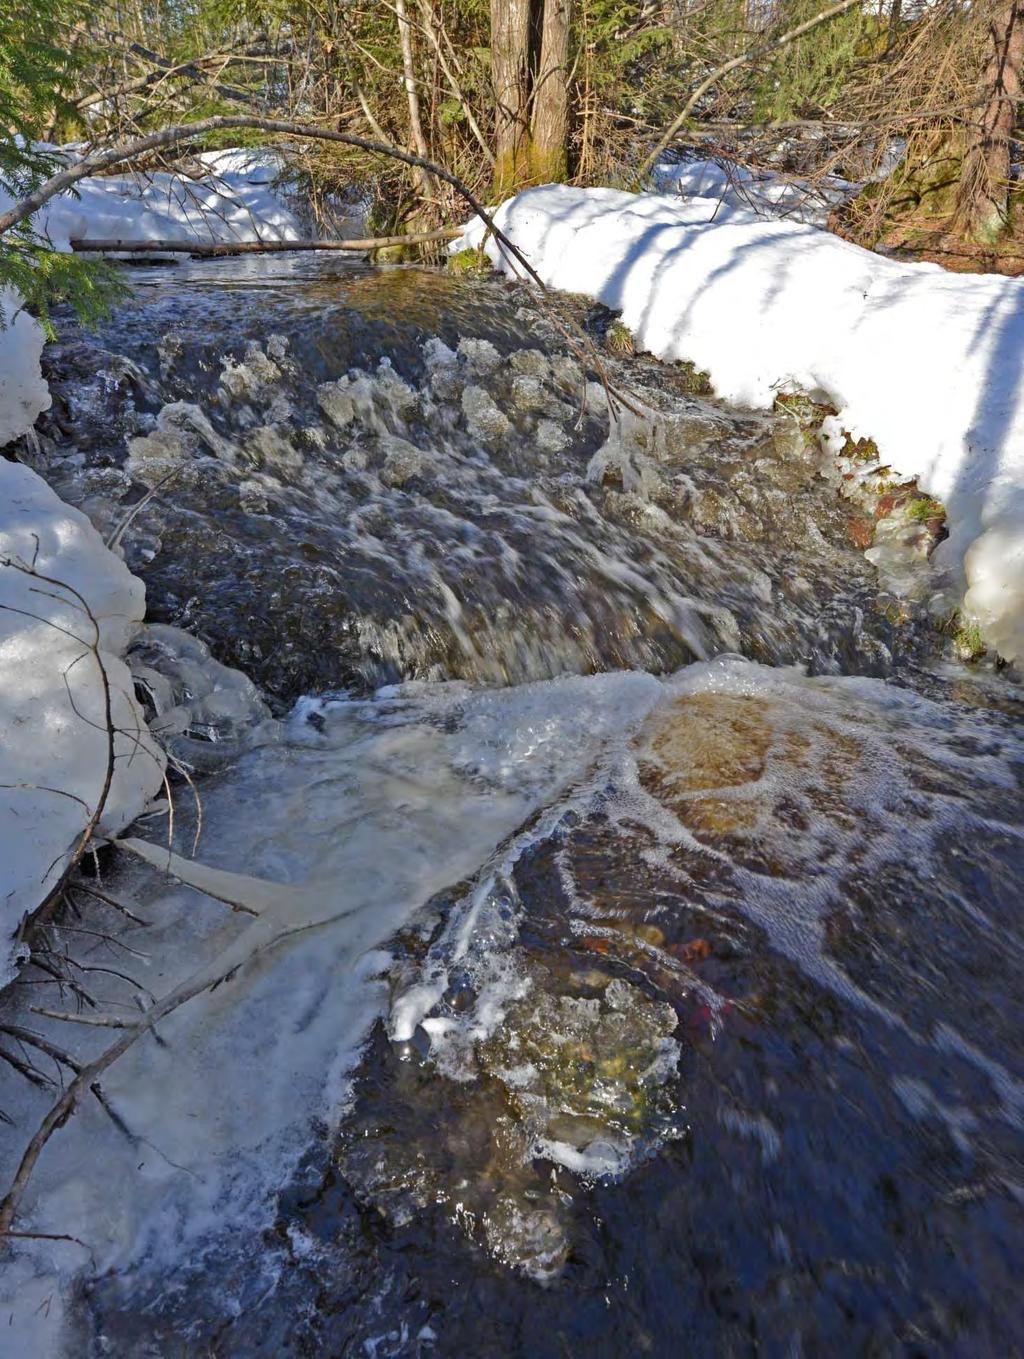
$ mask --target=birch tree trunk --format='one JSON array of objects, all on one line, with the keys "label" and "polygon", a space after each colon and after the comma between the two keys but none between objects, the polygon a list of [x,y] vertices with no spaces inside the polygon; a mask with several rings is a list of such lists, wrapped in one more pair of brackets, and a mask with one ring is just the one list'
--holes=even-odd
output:
[{"label": "birch tree trunk", "polygon": [[[411,25],[408,18],[405,0],[394,0],[399,32],[403,69],[403,82],[406,95],[412,148],[422,159],[429,159],[429,150],[423,129],[416,78]],[[434,193],[435,187],[428,171],[418,166],[414,173],[421,193],[428,197]]]},{"label": "birch tree trunk", "polygon": [[530,0],[491,0],[491,71],[495,108],[495,147],[494,188],[497,196],[505,197],[526,180],[528,173],[529,130],[527,110],[530,13]]},{"label": "birch tree trunk", "polygon": [[989,56],[982,82],[983,102],[977,124],[972,128],[962,166],[954,215],[954,229],[962,236],[988,243],[994,242],[1007,226],[1012,137],[1018,107],[1024,97],[1024,0],[996,0],[989,27]]},{"label": "birch tree trunk", "polygon": [[571,0],[544,0],[539,64],[534,94],[530,164],[531,179],[537,183],[565,181],[568,172],[569,52],[571,20]]}]

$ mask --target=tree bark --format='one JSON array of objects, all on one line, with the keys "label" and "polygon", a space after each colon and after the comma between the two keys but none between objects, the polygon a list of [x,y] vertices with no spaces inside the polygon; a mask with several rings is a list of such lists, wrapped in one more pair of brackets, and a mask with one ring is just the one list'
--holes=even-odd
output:
[{"label": "tree bark", "polygon": [[[394,0],[399,33],[403,68],[403,82],[407,103],[412,147],[419,157],[429,159],[429,150],[423,128],[416,78],[412,31],[407,12],[405,0]],[[428,197],[435,193],[435,186],[429,172],[420,166],[414,171],[420,192]]]},{"label": "tree bark", "polygon": [[540,58],[534,94],[530,164],[531,179],[537,183],[559,182],[566,179],[568,171],[568,114],[569,110],[568,67],[572,0],[544,0]]},{"label": "tree bark", "polygon": [[978,123],[973,127],[963,161],[954,214],[954,231],[967,238],[993,244],[1008,225],[1011,143],[1018,106],[1024,97],[1024,0],[996,0],[989,27],[989,55],[982,81],[984,103]]},{"label": "tree bark", "polygon": [[512,192],[528,177],[529,128],[527,116],[530,0],[491,0],[491,71],[495,108],[495,146],[494,191],[501,198]]}]

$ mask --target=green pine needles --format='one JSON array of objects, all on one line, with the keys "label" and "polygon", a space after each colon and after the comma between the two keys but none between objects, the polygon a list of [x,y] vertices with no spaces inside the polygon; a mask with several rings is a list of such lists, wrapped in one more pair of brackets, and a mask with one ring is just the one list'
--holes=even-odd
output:
[{"label": "green pine needles", "polygon": [[[86,17],[87,0],[19,0],[19,4],[0,7],[0,196],[15,201],[25,196],[61,166],[59,154],[38,141],[51,129],[66,123],[72,111],[68,98],[80,66],[80,50],[71,43],[71,28]],[[59,302],[68,302],[85,325],[95,324],[127,290],[117,270],[108,264],[59,252],[27,224],[20,224],[0,237],[0,288],[13,286],[52,339],[51,308]]]}]

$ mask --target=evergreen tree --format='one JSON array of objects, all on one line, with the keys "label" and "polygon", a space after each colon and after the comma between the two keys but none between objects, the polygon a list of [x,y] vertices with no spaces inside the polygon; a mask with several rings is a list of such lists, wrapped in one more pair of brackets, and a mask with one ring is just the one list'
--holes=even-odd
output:
[{"label": "evergreen tree", "polygon": [[[0,9],[0,195],[12,201],[23,197],[60,166],[60,158],[40,141],[47,132],[74,112],[68,98],[85,57],[83,49],[70,41],[72,29],[87,17],[87,0],[19,0],[18,4]],[[56,251],[30,224],[22,222],[0,237],[0,287],[13,287],[51,335],[50,309],[57,301],[69,301],[86,324],[97,320],[124,289],[117,271],[103,262],[87,260]]]}]

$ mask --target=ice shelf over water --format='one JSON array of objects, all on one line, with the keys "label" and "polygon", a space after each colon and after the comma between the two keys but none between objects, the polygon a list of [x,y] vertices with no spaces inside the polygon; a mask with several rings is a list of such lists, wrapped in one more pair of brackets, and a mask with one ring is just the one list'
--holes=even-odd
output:
[{"label": "ice shelf over water", "polygon": [[[263,911],[255,921],[129,861],[111,889],[129,895],[148,928],[121,924],[121,938],[141,955],[126,962],[158,997],[221,960],[241,958],[251,937],[267,943],[267,924],[298,931],[208,995],[197,997],[162,1023],[160,1045],[145,1037],[103,1077],[104,1093],[130,1132],[128,1137],[90,1100],[46,1150],[22,1210],[26,1230],[70,1234],[88,1242],[91,1258],[72,1244],[27,1241],[3,1272],[0,1306],[10,1353],[57,1354],[67,1342],[61,1303],[78,1268],[140,1272],[145,1282],[240,1248],[251,1257],[259,1232],[273,1223],[276,1195],[319,1134],[336,1126],[348,1094],[348,1076],[368,1027],[387,1005],[387,989],[378,978],[390,961],[380,947],[438,891],[475,874],[514,830],[583,775],[611,739],[623,743],[662,691],[652,676],[617,674],[475,693],[463,684],[407,685],[362,703],[302,700],[280,733],[203,789],[205,828],[198,856],[211,867],[257,875],[287,886],[275,892],[259,884],[247,894]],[[11,1166],[53,1096],[25,1083],[4,1106],[13,1123],[0,1126],[0,1162]],[[104,1009],[120,1014],[126,992],[116,978],[94,978]],[[110,1044],[109,1030],[85,1029],[82,1040],[94,1054]],[[27,1013],[21,1019],[35,1029],[47,1022]]]},{"label": "ice shelf over water", "polygon": [[[857,984],[834,947],[848,875],[880,881],[893,860],[939,871],[940,844],[994,830],[1012,836],[1019,740],[985,713],[932,702],[873,679],[817,677],[727,657],[691,665],[669,679],[625,672],[486,690],[455,682],[406,684],[364,700],[303,699],[276,734],[205,785],[201,860],[215,870],[259,875],[240,886],[261,915],[249,918],[131,861],[109,885],[149,924],[121,923],[119,939],[137,951],[125,964],[159,997],[189,978],[240,963],[232,977],[160,1022],[160,1044],[145,1036],[103,1076],[103,1094],[123,1127],[90,1099],[48,1145],[21,1208],[23,1230],[66,1234],[88,1243],[20,1241],[0,1283],[0,1308],[11,1353],[74,1354],[75,1275],[104,1278],[129,1310],[147,1296],[168,1307],[201,1299],[219,1317],[274,1289],[288,1261],[273,1244],[277,1197],[311,1148],[327,1153],[353,1104],[352,1070],[373,1020],[386,1018],[394,1041],[427,1038],[433,1080],[480,1087],[481,1071],[504,1083],[526,1163],[538,1158],[585,1177],[627,1173],[672,1117],[676,1059],[687,1043],[669,1007],[616,980],[598,998],[581,999],[527,953],[521,923],[547,901],[516,894],[519,870],[542,845],[564,848],[562,922],[570,942],[617,923],[600,910],[602,843],[641,873],[653,867],[688,896],[696,867],[715,910],[751,920],[767,948],[790,960],[852,1013],[875,1015],[921,1044],[933,1041],[898,1010],[903,1000]],[[999,1122],[1020,1127],[1024,1091],[961,1017],[941,1040],[972,1065]],[[54,1096],[26,1083],[13,1086],[0,1134],[0,1160],[11,1164]],[[440,1194],[451,1149],[428,1147],[415,1173]],[[107,1013],[130,1003],[117,977],[91,977]],[[609,1064],[591,1084],[575,1061],[593,1043]],[[112,1040],[104,1029],[83,1029],[78,1055],[101,1052]],[[444,1000],[456,972],[471,980],[469,1007]],[[26,1013],[19,1019],[67,1044],[67,1027]],[[430,946],[390,955],[386,945],[402,929]],[[247,941],[291,933],[245,964]],[[388,1197],[374,1148],[361,1173]],[[592,973],[574,946],[548,960]],[[491,1250],[506,1262],[515,1233],[504,1224]],[[770,847],[774,859],[761,870],[742,845]],[[673,957],[648,943],[646,961],[671,968]],[[586,862],[597,852],[598,877],[585,886]],[[514,1167],[508,1168],[509,1207],[516,1208]],[[994,821],[996,803],[1007,804],[1007,825]]]}]

